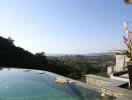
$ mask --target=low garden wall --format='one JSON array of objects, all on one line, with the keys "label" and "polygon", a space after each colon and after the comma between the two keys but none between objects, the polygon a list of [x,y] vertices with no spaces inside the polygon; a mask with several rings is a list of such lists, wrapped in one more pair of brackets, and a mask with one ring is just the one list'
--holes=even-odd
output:
[{"label": "low garden wall", "polygon": [[109,78],[105,78],[100,76],[92,75],[85,75],[86,79],[86,83],[92,86],[97,88],[103,95],[107,95],[115,97],[117,97],[117,98],[121,96],[129,96],[127,95],[131,96],[132,92],[132,91],[131,91],[127,89],[122,88],[122,86],[124,86],[128,85],[128,82],[121,81],[115,80]]}]

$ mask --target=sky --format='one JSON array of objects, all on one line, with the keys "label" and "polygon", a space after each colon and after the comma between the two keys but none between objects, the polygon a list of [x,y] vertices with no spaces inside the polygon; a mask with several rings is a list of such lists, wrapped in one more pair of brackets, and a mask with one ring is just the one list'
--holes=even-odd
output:
[{"label": "sky", "polygon": [[98,52],[106,52],[110,50],[115,50],[125,48],[122,38],[124,34],[123,25],[124,21],[132,21],[132,5],[127,5],[123,3],[123,0],[0,0],[0,36],[7,38],[10,37],[15,40],[14,44],[27,50],[33,53],[41,52],[45,52],[47,54],[84,54]]}]

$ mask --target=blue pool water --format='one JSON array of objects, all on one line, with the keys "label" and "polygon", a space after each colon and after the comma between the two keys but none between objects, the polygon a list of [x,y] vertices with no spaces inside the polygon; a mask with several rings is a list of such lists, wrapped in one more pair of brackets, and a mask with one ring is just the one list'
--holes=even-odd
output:
[{"label": "blue pool water", "polygon": [[66,84],[56,84],[54,81],[57,76],[58,75],[49,72],[45,72],[42,74],[38,74],[35,69],[28,72],[25,72],[19,69],[2,69],[0,72],[0,100],[109,100],[106,98],[102,98],[99,93],[90,88],[89,88],[82,86],[75,82],[76,83]]}]

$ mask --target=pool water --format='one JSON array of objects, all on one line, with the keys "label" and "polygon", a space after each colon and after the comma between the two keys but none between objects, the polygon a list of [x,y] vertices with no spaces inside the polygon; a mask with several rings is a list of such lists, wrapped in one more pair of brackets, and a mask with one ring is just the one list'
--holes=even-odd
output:
[{"label": "pool water", "polygon": [[7,69],[5,68],[0,71],[0,100],[109,100],[106,98],[102,98],[99,93],[90,88],[89,88],[82,86],[75,82],[76,83],[64,84],[58,84],[54,82],[54,81],[57,76],[57,75],[46,71],[42,74],[38,74],[35,69],[28,72],[25,72],[19,69]]}]

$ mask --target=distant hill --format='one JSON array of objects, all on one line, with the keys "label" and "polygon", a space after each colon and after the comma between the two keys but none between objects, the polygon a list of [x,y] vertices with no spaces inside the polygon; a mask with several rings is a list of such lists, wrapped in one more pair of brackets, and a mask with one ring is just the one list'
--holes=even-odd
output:
[{"label": "distant hill", "polygon": [[69,54],[46,54],[46,56],[56,57],[65,56]]},{"label": "distant hill", "polygon": [[104,53],[94,53],[86,54],[86,56],[104,56],[105,55],[112,56],[114,54],[111,52],[106,52]]},{"label": "distant hill", "polygon": [[83,54],[45,54],[48,56],[54,57],[67,56],[74,56],[78,55],[87,56],[102,56],[107,55],[108,56],[112,56],[114,54],[111,52],[106,52],[102,53],[95,53]]}]

